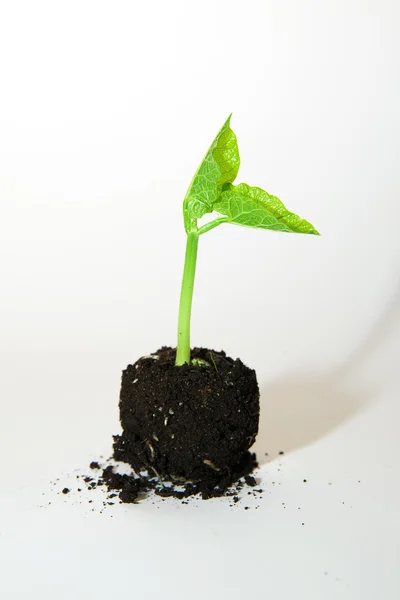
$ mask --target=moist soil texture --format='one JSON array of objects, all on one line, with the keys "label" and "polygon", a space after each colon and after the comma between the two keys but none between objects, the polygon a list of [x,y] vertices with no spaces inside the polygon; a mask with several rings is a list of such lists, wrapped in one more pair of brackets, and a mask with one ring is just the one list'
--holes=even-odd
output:
[{"label": "moist soil texture", "polygon": [[[259,414],[259,391],[255,371],[245,366],[239,359],[233,360],[224,353],[196,347],[191,352],[192,364],[175,367],[176,350],[169,347],[163,347],[155,353],[141,358],[123,371],[119,405],[122,434],[114,437],[113,456],[104,464],[93,461],[90,465],[93,475],[83,477],[89,490],[102,486],[107,487],[109,504],[113,504],[116,497],[123,503],[135,503],[152,492],[161,497],[173,497],[181,500],[197,495],[204,499],[229,495],[235,504],[239,499],[238,494],[244,485],[254,488],[256,481],[251,474],[257,465],[255,454],[249,452],[258,432]],[[119,473],[115,461],[130,464],[132,474]]]},{"label": "moist soil texture", "polygon": [[248,450],[254,442],[258,431],[259,413],[259,391],[255,371],[245,366],[239,359],[234,360],[223,353],[201,348],[193,348],[191,357],[195,364],[175,367],[176,349],[164,347],[154,354],[141,358],[123,371],[119,407],[123,434],[114,438],[114,459],[128,463],[138,473],[145,471],[160,478],[177,482],[196,483],[211,479],[218,480],[231,479],[234,474],[246,474],[254,460]]}]

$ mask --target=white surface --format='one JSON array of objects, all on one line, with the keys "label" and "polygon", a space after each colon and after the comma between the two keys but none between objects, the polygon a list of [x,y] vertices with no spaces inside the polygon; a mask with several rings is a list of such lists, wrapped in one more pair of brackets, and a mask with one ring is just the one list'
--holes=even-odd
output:
[{"label": "white surface", "polygon": [[[392,600],[399,598],[399,374],[398,370],[400,313],[399,282],[399,78],[398,3],[387,1],[172,2],[8,2],[0,7],[0,96],[1,406],[0,443],[4,459],[0,487],[0,596],[9,599],[142,597],[192,598],[233,598]],[[259,472],[265,493],[257,511],[218,500],[184,505],[173,502],[110,507],[102,514],[50,490],[49,480],[70,475],[109,449],[111,434],[117,431],[117,401],[120,371],[126,364],[164,344],[174,344],[184,241],[180,206],[187,185],[213,135],[231,110],[243,160],[239,180],[264,187],[319,227],[322,238],[278,235],[224,226],[201,239],[193,316],[193,343],[225,349],[257,369],[262,395],[262,424],[257,450],[270,456]]]}]

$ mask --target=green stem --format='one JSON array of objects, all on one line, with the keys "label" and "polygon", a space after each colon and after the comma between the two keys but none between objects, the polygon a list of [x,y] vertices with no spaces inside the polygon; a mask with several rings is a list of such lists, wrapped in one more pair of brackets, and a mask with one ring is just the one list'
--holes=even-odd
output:
[{"label": "green stem", "polygon": [[196,267],[199,234],[197,230],[188,232],[184,268],[181,291],[178,324],[178,337],[176,361],[175,365],[180,366],[186,363],[190,365],[190,325],[192,301]]},{"label": "green stem", "polygon": [[199,235],[200,235],[207,232],[223,223],[228,222],[228,221],[227,217],[221,217],[203,225],[198,231]]}]

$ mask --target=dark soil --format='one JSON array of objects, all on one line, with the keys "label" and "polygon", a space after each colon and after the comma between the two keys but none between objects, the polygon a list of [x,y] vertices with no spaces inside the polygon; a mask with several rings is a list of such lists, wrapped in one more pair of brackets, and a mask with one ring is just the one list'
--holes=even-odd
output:
[{"label": "dark soil", "polygon": [[171,497],[182,499],[197,495],[200,495],[204,500],[225,495],[232,496],[231,488],[235,487],[235,494],[242,489],[245,483],[253,488],[253,483],[248,483],[247,476],[258,466],[254,454],[246,452],[240,462],[225,475],[213,474],[207,478],[196,482],[186,482],[177,484],[167,480],[163,480],[153,476],[142,475],[138,477],[118,473],[113,466],[109,466],[104,469],[101,478],[93,485],[106,485],[108,492],[119,491],[119,498],[126,503],[133,503],[142,498],[152,491],[158,496],[166,498]]},{"label": "dark soil", "polygon": [[[249,451],[258,432],[259,410],[259,392],[255,372],[244,365],[240,360],[227,357],[225,353],[196,348],[192,351],[192,359],[199,359],[205,363],[175,367],[175,349],[163,347],[155,354],[140,359],[123,371],[119,407],[123,434],[114,438],[114,455],[106,461],[90,463],[91,475],[77,475],[90,492],[100,486],[108,490],[103,506],[115,503],[108,500],[118,498],[121,503],[135,503],[152,492],[163,498],[174,497],[186,504],[185,498],[198,495],[204,499],[227,495],[232,506],[241,500],[239,495],[245,486],[251,487],[253,496],[263,491],[253,489],[257,482],[251,474],[257,466],[256,456]],[[131,475],[119,473],[115,460],[127,463],[134,469]],[[71,490],[63,488],[64,495]]]},{"label": "dark soil", "polygon": [[99,476],[77,475],[77,480],[83,480],[89,491],[94,490],[98,487],[106,488],[108,492],[103,505],[109,505],[109,501],[118,497],[120,502],[127,503],[136,503],[147,496],[152,491],[157,496],[164,498],[172,497],[183,501],[192,496],[200,495],[202,499],[206,499],[224,496],[232,498],[232,506],[240,501],[239,495],[245,486],[249,486],[252,491],[248,493],[256,497],[263,493],[262,489],[253,489],[256,482],[255,478],[249,475],[257,466],[254,453],[246,452],[243,458],[229,474],[222,477],[217,474],[197,482],[190,482],[175,484],[169,481],[159,479],[153,475],[149,476],[143,473],[139,476],[118,473],[118,466],[111,464],[107,461],[100,469]]},{"label": "dark soil", "polygon": [[[184,482],[191,494],[201,492],[203,496],[209,496],[214,488],[226,489],[236,478],[250,474],[254,467],[255,459],[248,451],[255,439],[258,431],[259,411],[259,393],[255,371],[245,366],[240,360],[227,357],[224,352],[217,352],[199,348],[192,349],[192,359],[199,359],[207,363],[175,367],[175,349],[164,347],[154,354],[140,359],[123,371],[119,406],[123,434],[114,438],[114,459],[130,464],[136,473],[147,471],[148,476],[176,482]],[[169,491],[165,490],[159,495],[169,495]],[[128,490],[127,495],[131,494],[135,490]]]}]

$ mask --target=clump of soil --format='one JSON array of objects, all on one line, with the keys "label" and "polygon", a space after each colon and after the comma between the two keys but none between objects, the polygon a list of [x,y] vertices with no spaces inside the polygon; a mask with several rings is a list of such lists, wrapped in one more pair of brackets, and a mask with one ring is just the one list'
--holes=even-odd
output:
[{"label": "clump of soil", "polygon": [[[257,482],[251,474],[257,465],[255,454],[249,452],[258,432],[259,412],[259,392],[255,371],[247,367],[238,359],[234,360],[223,353],[196,347],[192,352],[194,364],[175,367],[175,349],[164,347],[155,353],[141,358],[123,371],[119,405],[122,434],[114,437],[113,456],[102,466],[96,461],[89,463],[93,474],[81,476],[89,491],[105,485],[108,493],[104,505],[115,503],[107,501],[118,497],[122,503],[134,503],[152,493],[163,498],[172,497],[182,500],[197,495],[204,499],[224,496],[233,497],[231,507],[239,501],[239,493],[245,485],[253,489],[252,494],[263,492],[254,488]],[[121,461],[131,466],[131,474],[119,473],[115,461]]]},{"label": "clump of soil", "polygon": [[175,349],[164,347],[154,354],[141,358],[123,371],[119,407],[123,434],[114,438],[114,459],[128,463],[137,474],[144,470],[160,479],[186,483],[191,482],[193,489],[207,495],[213,486],[225,488],[236,478],[250,473],[254,464],[254,458],[248,451],[255,439],[258,431],[259,411],[259,392],[255,371],[247,367],[238,359],[234,360],[221,352],[198,348],[192,350],[192,359],[197,363],[175,367]]}]

